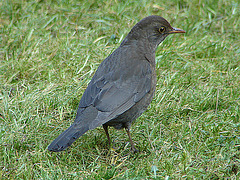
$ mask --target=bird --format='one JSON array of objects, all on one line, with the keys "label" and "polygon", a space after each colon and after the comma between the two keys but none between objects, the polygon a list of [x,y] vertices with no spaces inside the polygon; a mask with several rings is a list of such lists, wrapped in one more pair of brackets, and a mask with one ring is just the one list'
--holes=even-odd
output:
[{"label": "bird", "polygon": [[75,120],[71,126],[57,137],[48,147],[49,151],[57,152],[65,150],[68,147],[81,136],[89,130],[102,126],[106,134],[109,146],[111,145],[111,139],[108,131],[108,127],[113,127],[118,130],[121,129],[125,129],[131,145],[131,151],[138,152],[130,134],[131,123],[135,120],[147,109],[151,102],[155,93],[156,86],[155,53],[158,46],[168,35],[178,33],[185,33],[184,30],[177,28],[173,28],[167,20],[160,16],[152,15],[142,19],[134,26],[123,40],[118,48],[113,51],[106,59],[104,59],[97,69],[81,98],[79,104]]}]

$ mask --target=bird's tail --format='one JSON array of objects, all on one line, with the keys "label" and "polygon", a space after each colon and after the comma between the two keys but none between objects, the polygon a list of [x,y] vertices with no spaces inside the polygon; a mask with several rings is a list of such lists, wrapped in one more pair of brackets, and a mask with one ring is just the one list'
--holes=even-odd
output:
[{"label": "bird's tail", "polygon": [[64,150],[69,146],[78,138],[84,134],[85,132],[89,130],[90,129],[86,126],[80,126],[74,123],[68,129],[62,133],[48,146],[48,150],[51,151],[58,152]]}]

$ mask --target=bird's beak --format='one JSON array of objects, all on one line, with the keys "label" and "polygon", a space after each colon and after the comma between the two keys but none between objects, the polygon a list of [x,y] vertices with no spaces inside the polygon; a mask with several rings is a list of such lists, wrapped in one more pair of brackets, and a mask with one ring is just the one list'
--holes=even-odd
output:
[{"label": "bird's beak", "polygon": [[170,33],[168,34],[177,33],[183,33],[187,32],[183,30],[178,28],[172,28],[172,30],[168,32]]}]

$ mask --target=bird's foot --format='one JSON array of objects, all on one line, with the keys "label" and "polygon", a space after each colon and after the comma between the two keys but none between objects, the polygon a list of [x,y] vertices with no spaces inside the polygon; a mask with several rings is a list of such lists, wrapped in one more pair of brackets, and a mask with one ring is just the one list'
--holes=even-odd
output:
[{"label": "bird's foot", "polygon": [[139,152],[138,148],[137,150],[134,146],[132,147],[131,148],[131,152],[134,153],[134,154]]}]

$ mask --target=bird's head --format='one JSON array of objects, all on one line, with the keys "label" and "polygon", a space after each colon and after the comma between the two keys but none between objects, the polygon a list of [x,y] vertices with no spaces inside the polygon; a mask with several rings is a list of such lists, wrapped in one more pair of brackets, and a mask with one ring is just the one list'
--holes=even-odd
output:
[{"label": "bird's head", "polygon": [[185,33],[185,31],[181,29],[175,28],[172,27],[169,22],[162,17],[154,15],[145,18],[138,22],[131,30],[125,39],[125,42],[123,40],[123,43],[131,43],[132,42],[146,45],[150,48],[155,52],[155,51],[157,47],[169,34],[180,33]]}]

